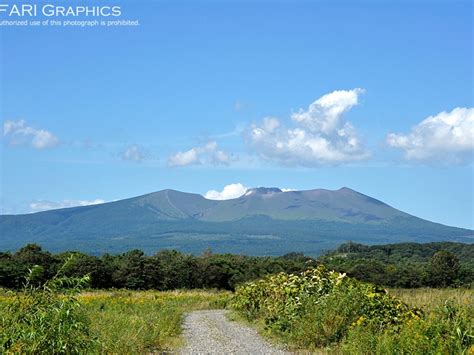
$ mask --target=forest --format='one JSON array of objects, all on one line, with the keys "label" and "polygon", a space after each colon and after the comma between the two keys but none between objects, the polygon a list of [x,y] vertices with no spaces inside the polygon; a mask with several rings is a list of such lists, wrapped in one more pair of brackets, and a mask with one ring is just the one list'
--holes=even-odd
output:
[{"label": "forest", "polygon": [[411,288],[426,287],[470,287],[474,279],[474,245],[446,242],[421,244],[417,243],[403,243],[370,246],[349,242],[341,245],[336,249],[327,252],[318,258],[312,258],[296,252],[276,257],[260,257],[229,254],[213,254],[211,250],[206,250],[200,255],[185,254],[175,250],[161,250],[152,255],[147,255],[139,250],[131,250],[123,254],[95,256],[77,252],[66,252],[54,254],[44,250],[39,245],[29,244],[12,253],[0,252],[0,287],[18,289],[22,287],[28,274],[31,283],[41,284],[54,277],[61,265],[74,253],[73,262],[63,271],[65,275],[73,277],[90,276],[89,286],[94,289],[123,289],[141,290],[205,289],[213,289],[234,290],[240,284],[280,272],[299,273],[309,268],[324,264],[328,269],[337,271],[359,280],[389,287]]},{"label": "forest", "polygon": [[324,264],[330,269],[345,273],[354,278],[383,286],[406,288],[431,287],[470,286],[474,280],[474,244],[469,244],[449,242],[417,243],[403,243],[369,246],[348,242],[318,258],[318,261]]}]

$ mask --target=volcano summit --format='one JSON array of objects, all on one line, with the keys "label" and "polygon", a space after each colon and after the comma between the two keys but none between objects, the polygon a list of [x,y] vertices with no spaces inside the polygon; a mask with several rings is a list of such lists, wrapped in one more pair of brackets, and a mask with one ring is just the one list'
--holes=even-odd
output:
[{"label": "volcano summit", "polygon": [[0,215],[0,250],[13,250],[29,243],[38,243],[51,251],[74,250],[98,254],[106,252],[120,252],[135,248],[151,253],[163,248],[174,249],[197,254],[210,247],[215,252],[241,253],[252,255],[279,255],[291,252],[303,252],[309,255],[316,255],[343,242],[350,240],[367,244],[444,241],[472,242],[474,234],[472,230],[446,226],[421,219],[398,210],[378,200],[345,187],[338,190],[319,189],[300,191],[283,191],[278,188],[251,188],[241,197],[228,200],[209,200],[200,195],[172,190],[164,190],[132,198],[96,205],[61,209],[23,215]]}]

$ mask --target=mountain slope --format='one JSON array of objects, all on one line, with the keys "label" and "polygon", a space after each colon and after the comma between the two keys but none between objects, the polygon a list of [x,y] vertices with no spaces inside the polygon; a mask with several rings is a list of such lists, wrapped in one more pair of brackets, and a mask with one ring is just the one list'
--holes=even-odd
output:
[{"label": "mountain slope", "polygon": [[202,195],[166,190],[105,204],[48,211],[33,214],[0,216],[0,250],[13,250],[29,242],[40,243],[48,249],[56,251],[74,249],[100,254],[104,252],[118,252],[133,248],[140,248],[150,253],[162,248],[176,248],[187,252],[198,253],[210,246],[214,251],[253,254],[281,254],[291,251],[301,251],[315,255],[342,242],[349,240],[372,244],[407,241],[425,242],[442,240],[472,242],[473,231],[441,225],[420,219],[393,208],[382,202],[347,188],[332,191],[323,189],[284,192],[277,188],[257,188],[248,190],[241,198],[222,201],[207,200]]},{"label": "mountain slope", "polygon": [[249,190],[244,196],[237,199],[224,201],[206,211],[200,219],[210,221],[218,221],[233,220],[258,215],[263,215],[278,219],[289,220],[312,219],[320,219],[344,222],[359,222],[382,221],[389,218],[402,217],[410,216],[385,204],[348,188],[343,188],[335,191],[320,189],[304,191],[290,191],[284,192],[275,188],[268,189],[261,188]]}]

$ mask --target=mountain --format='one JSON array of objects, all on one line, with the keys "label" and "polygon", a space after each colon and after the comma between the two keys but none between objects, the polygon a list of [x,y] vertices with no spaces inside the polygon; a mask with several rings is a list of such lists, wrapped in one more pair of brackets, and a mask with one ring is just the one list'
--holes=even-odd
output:
[{"label": "mountain", "polygon": [[409,215],[373,198],[345,187],[338,190],[319,189],[303,191],[283,191],[278,188],[252,188],[239,198],[221,201],[209,200],[198,194],[186,193],[173,190],[164,190],[141,196],[103,204],[46,211],[32,214],[0,216],[0,250],[14,250],[28,243],[35,242],[52,251],[77,250],[95,254],[122,252],[136,247],[150,254],[162,248],[177,249],[185,252],[198,253],[209,247],[216,252],[228,252],[255,255],[279,255],[293,251],[303,252],[309,255],[316,255],[348,240],[368,244],[407,242],[457,241],[470,243],[474,241],[474,231],[452,227],[431,222]]}]

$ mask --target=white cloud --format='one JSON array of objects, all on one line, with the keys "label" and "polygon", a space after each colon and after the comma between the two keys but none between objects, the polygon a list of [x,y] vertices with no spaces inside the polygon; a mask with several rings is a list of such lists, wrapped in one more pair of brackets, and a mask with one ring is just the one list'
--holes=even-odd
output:
[{"label": "white cloud", "polygon": [[206,198],[212,200],[225,200],[232,199],[240,197],[245,194],[245,192],[249,189],[240,183],[235,183],[233,184],[226,185],[222,191],[218,191],[212,190],[208,191],[204,196]]},{"label": "white cloud", "polygon": [[200,164],[199,155],[197,148],[193,148],[189,150],[184,152],[179,152],[169,157],[168,161],[168,165],[173,166],[186,166],[196,164]]},{"label": "white cloud", "polygon": [[3,125],[3,133],[4,137],[9,138],[9,145],[29,145],[36,149],[42,149],[54,147],[59,143],[59,139],[55,135],[48,131],[43,129],[36,129],[27,125],[26,120],[11,121],[13,120],[6,120]]},{"label": "white cloud", "polygon": [[231,159],[229,155],[223,151],[221,150],[215,150],[212,154],[212,160],[213,164],[218,165],[227,165],[229,164]]},{"label": "white cloud", "polygon": [[449,112],[444,111],[434,116],[430,116],[411,129],[408,134],[399,134],[391,133],[387,135],[387,142],[391,147],[402,149],[405,153],[405,158],[409,160],[427,160],[440,159],[446,162],[453,162],[458,163],[473,158],[474,144],[474,108],[462,108],[458,107]]},{"label": "white cloud", "polygon": [[128,147],[127,148],[121,155],[122,159],[125,160],[131,161],[135,161],[139,162],[145,159],[145,154],[142,149],[142,148],[135,144]]},{"label": "white cloud", "polygon": [[285,128],[278,118],[270,117],[264,118],[260,125],[254,124],[248,133],[247,141],[261,157],[267,160],[276,161],[287,165],[314,166],[341,163],[366,159],[370,154],[366,151],[355,130],[351,123],[344,120],[344,114],[359,102],[359,97],[365,90],[357,88],[352,90],[339,90],[325,95],[312,103],[307,110],[300,110],[291,116],[292,120],[297,124],[295,128]]},{"label": "white cloud", "polygon": [[231,161],[231,157],[226,153],[218,148],[216,141],[211,141],[206,144],[201,146],[195,147],[183,152],[178,152],[168,158],[168,165],[176,167],[181,166],[197,165],[200,164],[209,163],[215,165],[229,165]]},{"label": "white cloud", "polygon": [[54,201],[56,202],[50,201],[40,200],[34,201],[29,204],[30,212],[38,212],[47,210],[65,208],[81,206],[95,205],[105,203],[106,201],[102,199],[96,199],[94,200],[72,200]]},{"label": "white cloud", "polygon": [[305,127],[309,130],[317,133],[321,132],[329,135],[344,126],[343,119],[343,114],[350,110],[354,106],[358,104],[359,97],[364,91],[363,89],[357,88],[352,90],[337,90],[323,96],[311,104],[306,111],[302,109],[295,113],[291,116],[294,121]]}]

